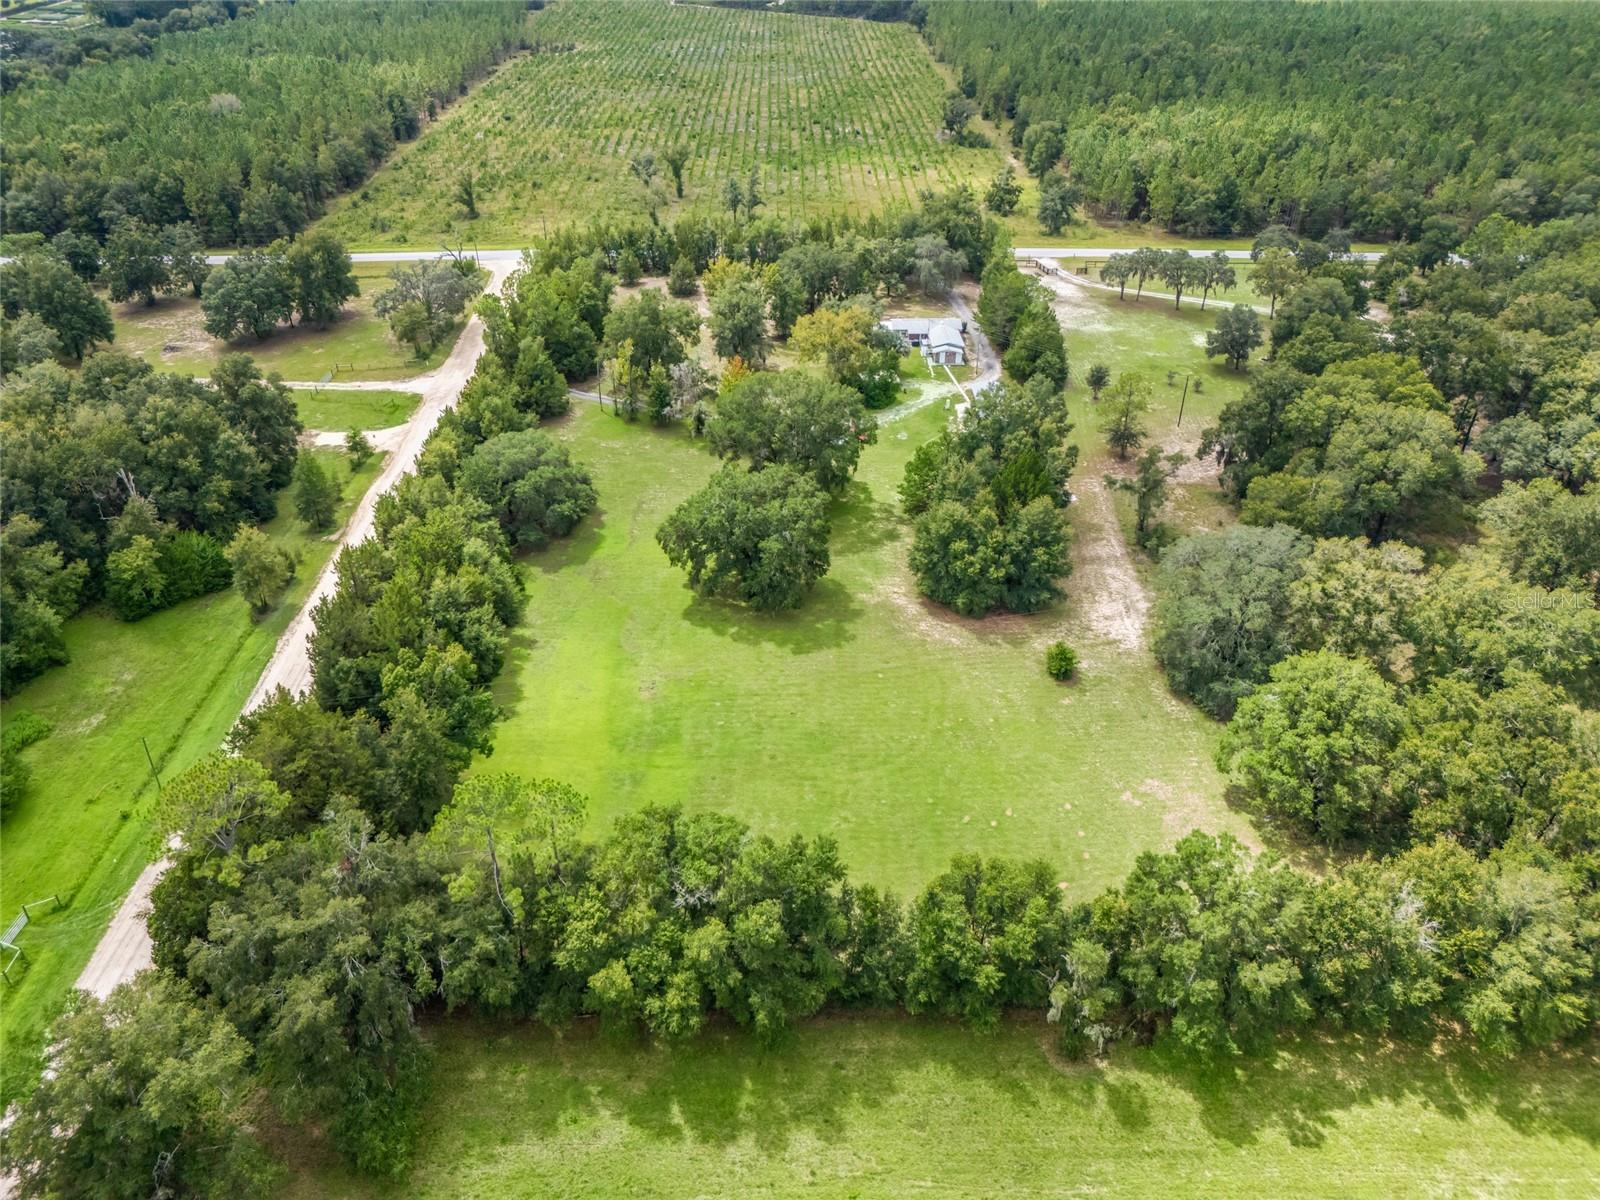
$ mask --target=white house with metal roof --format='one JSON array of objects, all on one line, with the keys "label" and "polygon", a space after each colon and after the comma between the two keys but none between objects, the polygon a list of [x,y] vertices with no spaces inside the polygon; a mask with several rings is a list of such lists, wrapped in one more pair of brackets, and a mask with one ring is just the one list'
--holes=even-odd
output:
[{"label": "white house with metal roof", "polygon": [[881,322],[882,326],[897,334],[910,347],[918,348],[927,361],[936,365],[960,365],[965,363],[964,324],[955,318],[891,318]]}]

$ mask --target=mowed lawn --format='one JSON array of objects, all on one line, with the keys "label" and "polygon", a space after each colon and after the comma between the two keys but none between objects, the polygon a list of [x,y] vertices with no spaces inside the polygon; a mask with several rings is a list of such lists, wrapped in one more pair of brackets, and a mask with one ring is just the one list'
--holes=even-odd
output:
[{"label": "mowed lawn", "polygon": [[293,391],[298,416],[305,429],[322,431],[379,430],[403,424],[420,403],[420,393],[392,390],[357,390],[302,388]]},{"label": "mowed lawn", "polygon": [[1060,1061],[1040,1018],[1016,1020],[990,1036],[939,1022],[861,1016],[806,1022],[781,1048],[766,1051],[744,1033],[718,1030],[678,1049],[602,1035],[590,1024],[557,1032],[452,1020],[433,1033],[438,1053],[414,1170],[401,1184],[377,1185],[338,1168],[326,1148],[297,1132],[279,1145],[293,1169],[281,1200],[398,1196],[435,1200],[520,1196],[677,1198],[716,1197],[894,1198],[1227,1197],[1315,1198],[1508,1197],[1571,1200],[1600,1193],[1600,1093],[1594,1048],[1485,1061],[1449,1045],[1424,1049],[1372,1040],[1316,1039],[1218,1068],[1201,1068],[1164,1050],[1123,1050],[1104,1066]]},{"label": "mowed lawn", "polygon": [[[506,710],[493,755],[477,769],[564,778],[589,795],[592,830],[647,803],[675,803],[736,814],[762,833],[833,835],[855,877],[913,893],[961,851],[1039,857],[1050,861],[1070,895],[1085,896],[1121,878],[1140,851],[1165,846],[1194,827],[1248,831],[1221,803],[1222,782],[1210,763],[1218,727],[1171,696],[1148,653],[1093,636],[1069,579],[1067,600],[1044,614],[964,620],[919,598],[906,565],[910,533],[895,492],[910,453],[949,419],[944,399],[886,413],[878,444],[865,450],[857,478],[835,505],[831,571],[801,611],[763,618],[726,601],[696,598],[653,541],[659,522],[717,468],[710,454],[680,431],[628,424],[587,405],[551,429],[594,474],[600,509],[571,539],[527,560],[528,610],[497,692]],[[1060,637],[1078,645],[1083,661],[1077,683],[1057,684],[1042,671],[1043,648]]]},{"label": "mowed lawn", "polygon": [[[26,684],[3,705],[4,720],[29,711],[52,723],[52,733],[23,752],[33,777],[21,802],[8,805],[0,835],[5,865],[0,877],[0,918],[8,922],[22,904],[59,893],[68,907],[40,909],[19,941],[29,961],[6,989],[0,1019],[0,1099],[9,1100],[34,1077],[45,1024],[60,1007],[112,915],[141,869],[158,855],[148,821],[157,795],[150,760],[165,782],[220,745],[284,630],[334,547],[326,537],[306,532],[286,491],[267,531],[300,557],[296,578],[267,617],[256,621],[233,589],[199,598],[130,624],[102,610],[91,610],[66,622],[65,635],[72,660]],[[344,489],[338,520],[342,522],[382,466],[379,455],[353,476],[342,452],[318,451]]]},{"label": "mowed lawn", "polygon": [[394,264],[356,263],[353,269],[362,294],[348,302],[339,318],[326,329],[283,325],[267,338],[259,340],[248,334],[225,343],[204,331],[200,302],[187,295],[165,298],[152,307],[140,304],[114,305],[115,347],[144,359],[162,371],[207,376],[220,353],[236,352],[249,354],[264,372],[276,372],[288,381],[315,382],[329,375],[340,380],[393,380],[413,377],[437,366],[447,356],[456,339],[454,330],[423,360],[391,337],[386,322],[372,311],[376,296],[387,289]]},{"label": "mowed lawn", "polygon": [[[645,219],[648,209],[646,185],[630,170],[635,158],[654,156],[664,223],[685,211],[721,212],[725,183],[757,176],[762,215],[801,219],[915,203],[920,190],[969,182],[984,188],[1002,164],[998,148],[962,148],[940,138],[946,80],[910,25],[689,4],[556,4],[530,16],[525,36],[534,49],[505,63],[355,192],[336,200],[324,225],[354,246],[435,245],[440,237],[474,246],[522,245],[531,237],[575,219]],[[679,199],[664,156],[679,143],[690,151]],[[458,198],[458,184],[470,174],[477,213],[471,220]]]}]

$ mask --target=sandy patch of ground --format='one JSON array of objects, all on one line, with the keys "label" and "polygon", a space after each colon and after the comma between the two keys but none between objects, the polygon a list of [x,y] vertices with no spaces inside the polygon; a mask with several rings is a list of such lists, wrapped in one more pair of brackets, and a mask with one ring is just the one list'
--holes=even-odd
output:
[{"label": "sandy patch of ground", "polygon": [[1074,276],[1043,276],[1040,280],[1056,298],[1053,306],[1059,318],[1073,329],[1085,332],[1106,332],[1114,328],[1107,318],[1104,307],[1089,295],[1087,289],[1096,286]]},{"label": "sandy patch of ground", "polygon": [[1076,564],[1070,589],[1090,633],[1129,651],[1145,647],[1150,605],[1149,596],[1140,580],[1119,529],[1109,492],[1099,471],[1085,469],[1075,480],[1076,502],[1072,508]]}]

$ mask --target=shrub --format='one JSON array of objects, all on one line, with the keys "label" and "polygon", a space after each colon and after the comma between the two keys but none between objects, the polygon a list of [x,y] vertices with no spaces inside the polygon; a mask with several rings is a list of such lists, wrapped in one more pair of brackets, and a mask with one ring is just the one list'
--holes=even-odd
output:
[{"label": "shrub", "polygon": [[1075,674],[1077,663],[1077,653],[1067,643],[1058,641],[1048,646],[1045,656],[1045,666],[1049,675],[1056,680],[1067,680]]},{"label": "shrub", "polygon": [[161,548],[158,562],[163,581],[161,600],[164,608],[185,600],[225,589],[232,583],[232,570],[222,546],[209,536],[193,531],[182,531],[168,538]]},{"label": "shrub", "polygon": [[668,279],[668,290],[673,297],[684,298],[694,295],[698,286],[698,282],[692,261],[686,257],[681,256],[672,263]]}]

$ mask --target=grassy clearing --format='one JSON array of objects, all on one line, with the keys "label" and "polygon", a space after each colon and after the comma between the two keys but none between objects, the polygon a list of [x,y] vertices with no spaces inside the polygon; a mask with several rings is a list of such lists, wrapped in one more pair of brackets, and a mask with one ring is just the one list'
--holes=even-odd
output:
[{"label": "grassy clearing", "polygon": [[[917,34],[907,25],[682,5],[562,3],[532,16],[526,36],[543,48],[507,64],[393,159],[364,189],[337,202],[325,225],[354,245],[435,244],[439,236],[484,245],[515,245],[575,215],[598,218],[643,217],[646,191],[628,168],[634,155],[655,154],[669,198],[663,220],[685,210],[720,210],[725,181],[758,172],[766,214],[806,218],[914,200],[919,190],[964,181],[986,184],[1001,164],[999,150],[962,150],[938,139],[946,85]],[[663,154],[680,141],[691,149],[683,201],[676,200]],[[475,177],[479,218],[469,221],[455,199],[456,182],[469,170]]]},{"label": "grassy clearing", "polygon": [[[918,598],[905,564],[909,534],[895,494],[907,458],[948,420],[948,394],[929,387],[928,398],[889,412],[878,444],[865,451],[858,476],[835,507],[831,572],[800,613],[768,618],[691,594],[653,541],[665,513],[707,479],[717,464],[683,433],[625,424],[586,405],[553,430],[594,473],[601,509],[573,538],[528,562],[529,614],[501,678],[497,699],[509,710],[486,768],[559,777],[589,794],[594,828],[649,801],[733,812],[763,832],[831,834],[856,875],[907,892],[922,885],[962,850],[1044,857],[1057,865],[1071,894],[1086,895],[1123,876],[1137,852],[1168,843],[1195,826],[1245,828],[1221,803],[1221,782],[1210,763],[1217,728],[1169,694],[1148,653],[1096,639],[1074,590],[1056,610],[1033,616],[964,621]],[[1043,648],[1063,636],[1081,649],[1081,680],[1062,687],[1042,671]]]},{"label": "grassy clearing", "polygon": [[[1067,393],[1084,449],[1104,447],[1098,432],[1098,417],[1082,379],[1091,364],[1102,362],[1112,369],[1113,379],[1126,370],[1141,372],[1153,385],[1152,408],[1147,420],[1152,439],[1172,450],[1196,450],[1202,430],[1216,418],[1225,403],[1242,395],[1248,380],[1248,373],[1229,370],[1219,358],[1207,359],[1204,352],[1204,336],[1215,327],[1217,312],[1210,307],[1202,313],[1197,304],[1175,309],[1171,300],[1148,296],[1136,301],[1131,290],[1123,301],[1113,292],[1061,283],[1053,304],[1063,327],[1073,377]],[[1184,377],[1190,376],[1189,391],[1184,395]]]},{"label": "grassy clearing", "polygon": [[323,431],[374,430],[389,428],[405,423],[422,398],[417,393],[391,390],[338,390],[294,389],[294,397],[299,418],[306,429]]},{"label": "grassy clearing", "polygon": [[[28,710],[53,724],[52,734],[23,752],[34,773],[28,793],[4,818],[4,873],[0,877],[0,914],[8,921],[21,904],[58,892],[69,905],[58,912],[41,912],[21,938],[30,966],[3,994],[0,1100],[9,1100],[34,1077],[43,1029],[60,1006],[134,878],[154,855],[148,821],[156,794],[144,745],[165,781],[220,744],[284,630],[334,547],[332,541],[304,531],[287,491],[280,498],[280,514],[265,529],[301,558],[295,581],[265,620],[253,620],[245,603],[233,590],[202,597],[128,625],[99,610],[69,620],[64,631],[72,660],[29,683],[3,705],[3,718]],[[381,468],[381,455],[353,476],[342,452],[319,451],[343,486],[341,522]]]},{"label": "grassy clearing", "polygon": [[412,377],[440,365],[455,342],[454,331],[424,360],[390,337],[386,322],[373,313],[375,297],[387,288],[391,264],[357,263],[354,270],[361,292],[327,330],[285,326],[261,342],[248,335],[226,343],[204,332],[199,302],[187,296],[165,299],[150,308],[137,303],[113,307],[117,348],[143,358],[161,370],[194,375],[207,375],[219,354],[232,351],[250,354],[264,371],[275,371],[288,380],[310,383],[331,372],[340,380],[392,380]]},{"label": "grassy clearing", "polygon": [[1573,1197],[1600,1189],[1600,1093],[1591,1085],[1600,1062],[1592,1051],[1487,1063],[1451,1046],[1430,1050],[1355,1040],[1308,1041],[1219,1070],[1198,1068],[1164,1051],[1123,1051],[1102,1067],[1057,1061],[1037,1021],[1010,1024],[991,1037],[941,1023],[865,1018],[809,1021],[781,1049],[765,1050],[740,1032],[714,1032],[679,1050],[607,1038],[588,1026],[557,1033],[454,1021],[435,1032],[439,1054],[415,1169],[399,1191],[350,1177],[316,1142],[283,1145],[294,1170],[282,1200],[403,1194],[429,1200],[492,1196],[635,1197],[1133,1197],[1216,1196],[1326,1197],[1471,1196]]}]

